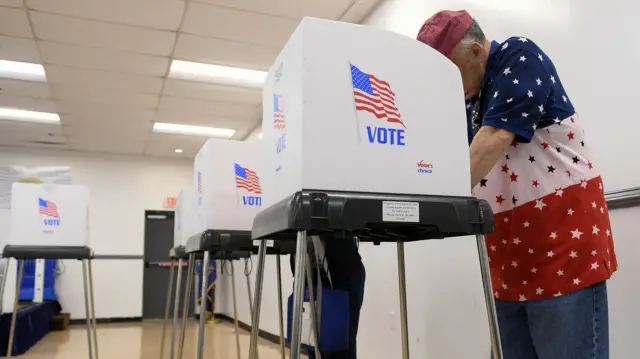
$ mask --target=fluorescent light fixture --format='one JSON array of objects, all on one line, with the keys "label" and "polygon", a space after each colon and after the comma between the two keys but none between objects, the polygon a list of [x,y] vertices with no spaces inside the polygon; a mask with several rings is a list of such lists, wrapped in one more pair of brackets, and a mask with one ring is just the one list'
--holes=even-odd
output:
[{"label": "fluorescent light fixture", "polygon": [[60,123],[60,118],[58,114],[54,113],[39,112],[9,108],[0,108],[0,120],[6,120],[24,122],[29,122],[51,124],[56,124]]},{"label": "fluorescent light fixture", "polygon": [[43,66],[39,64],[12,61],[0,60],[0,77],[5,78],[20,80],[43,82],[46,82],[46,74]]},{"label": "fluorescent light fixture", "polygon": [[181,149],[175,149],[174,152],[177,153],[181,153],[184,151]]},{"label": "fluorescent light fixture", "polygon": [[189,125],[167,123],[155,122],[153,128],[153,132],[184,135],[190,135],[208,137],[224,138],[229,139],[235,132],[235,130],[210,127]]},{"label": "fluorescent light fixture", "polygon": [[177,60],[173,60],[170,69],[169,77],[178,79],[214,83],[238,86],[261,88],[263,85],[267,75],[267,72],[255,70],[224,66]]}]

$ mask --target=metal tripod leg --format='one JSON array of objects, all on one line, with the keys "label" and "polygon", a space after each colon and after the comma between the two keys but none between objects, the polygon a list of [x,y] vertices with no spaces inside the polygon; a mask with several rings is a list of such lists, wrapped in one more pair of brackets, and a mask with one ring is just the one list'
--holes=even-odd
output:
[{"label": "metal tripod leg", "polygon": [[189,302],[190,302],[193,283],[195,262],[195,254],[191,253],[189,256],[188,268],[187,272],[186,289],[184,295],[184,300],[182,312],[182,322],[180,330],[180,334],[178,346],[178,354],[177,358],[182,359],[182,357],[184,346],[187,319],[189,315]]},{"label": "metal tripod leg", "polygon": [[400,310],[401,320],[402,355],[402,359],[409,359],[409,350],[408,327],[407,310],[406,287],[405,261],[404,242],[397,242],[398,269],[399,291]]},{"label": "metal tripod leg", "polygon": [[87,260],[88,266],[88,275],[90,294],[89,292],[90,298],[91,311],[92,325],[92,331],[93,339],[95,350],[95,355],[96,359],[99,359],[99,355],[97,335],[97,319],[95,311],[95,304],[93,283],[92,266],[92,259]]},{"label": "metal tripod leg", "polygon": [[210,252],[205,250],[204,255],[201,267],[202,267],[201,289],[201,293],[202,299],[200,305],[200,316],[199,321],[198,340],[197,355],[197,359],[202,359],[203,357],[204,336],[205,332],[206,312],[206,306],[207,304],[206,295],[208,287],[208,275]]},{"label": "metal tripod leg", "polygon": [[6,284],[7,277],[8,275],[10,262],[10,258],[6,258],[5,263],[5,268],[4,266],[2,281],[0,289],[0,313],[4,312],[3,311],[3,301]]},{"label": "metal tripod leg", "polygon": [[252,317],[253,309],[252,296],[251,287],[250,274],[246,269],[247,263],[247,259],[245,259],[245,274],[247,287],[249,308],[251,317]]},{"label": "metal tripod leg", "polygon": [[499,329],[491,278],[488,256],[484,234],[478,234],[476,237],[480,263],[484,292],[486,306],[487,310],[490,335],[492,346],[493,359],[502,359],[503,357]]},{"label": "metal tripod leg", "polygon": [[259,329],[260,314],[261,308],[262,288],[264,275],[264,271],[266,252],[266,241],[261,239],[259,247],[257,270],[256,274],[254,306],[252,313],[252,320],[251,322],[252,328],[250,336],[249,359],[257,359],[257,349]]},{"label": "metal tripod leg", "polygon": [[237,307],[236,287],[235,276],[235,269],[231,260],[231,268],[232,294],[233,305],[234,317],[235,333],[236,343],[237,359],[241,359],[241,354],[239,334],[239,327]]},{"label": "metal tripod leg", "polygon": [[306,267],[307,250],[306,231],[299,231],[297,234],[297,242],[295,264],[294,289],[293,306],[292,323],[291,340],[290,359],[300,359],[301,341],[301,335],[302,315],[304,295],[304,287]]},{"label": "metal tripod leg", "polygon": [[[312,330],[313,336],[315,340],[314,348],[315,352],[315,356],[317,359],[321,359],[321,355],[319,347],[319,336],[318,317],[318,313],[315,300],[313,281],[312,277],[313,275],[309,254],[306,254],[307,259],[306,268],[306,274],[307,288],[309,295],[309,300],[311,311]],[[317,282],[319,288],[321,286],[321,282]]]},{"label": "metal tripod leg", "polygon": [[280,349],[280,353],[281,359],[285,359],[285,339],[284,334],[283,311],[282,285],[281,272],[281,256],[279,253],[276,257],[277,267],[277,285],[278,307],[279,319]]},{"label": "metal tripod leg", "polygon": [[92,321],[90,315],[89,285],[86,260],[82,260],[84,290],[85,312],[86,315],[87,333],[89,349],[89,359],[93,359],[92,331]]},{"label": "metal tripod leg", "polygon": [[[173,311],[172,326],[171,334],[170,353],[170,359],[174,359],[175,347],[175,338],[178,325],[179,317],[180,294],[182,274],[182,266],[183,260],[179,258],[178,262],[177,277],[175,289],[175,294]],[[169,301],[171,296],[173,273],[173,266],[172,269],[170,278],[169,295]],[[170,307],[167,305],[167,309]],[[159,359],[163,359],[162,357]]]},{"label": "metal tripod leg", "polygon": [[[16,284],[16,290],[14,300],[13,310],[11,322],[8,346],[6,357],[11,359],[14,341],[15,333],[16,320],[18,308],[20,291],[24,268],[24,260],[19,259],[18,262],[19,268],[19,272]],[[89,334],[89,346],[90,358],[92,358],[91,342],[91,338]],[[85,287],[85,295],[86,293],[86,285]],[[86,323],[89,324],[89,322]]]},{"label": "metal tripod leg", "polygon": [[174,265],[175,261],[171,259],[170,263],[171,267],[166,300],[164,316],[163,324],[162,329],[161,340],[160,359],[163,359],[166,339],[166,331],[167,323],[169,319],[169,315],[171,307],[171,298],[174,275],[175,269]]}]

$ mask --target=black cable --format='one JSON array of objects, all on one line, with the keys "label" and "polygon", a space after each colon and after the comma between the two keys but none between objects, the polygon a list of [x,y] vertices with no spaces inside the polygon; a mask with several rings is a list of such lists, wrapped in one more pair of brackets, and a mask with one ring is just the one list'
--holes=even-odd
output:
[{"label": "black cable", "polygon": [[253,267],[252,257],[247,257],[249,258],[245,258],[245,265],[244,272],[245,276],[249,276],[252,273]]}]

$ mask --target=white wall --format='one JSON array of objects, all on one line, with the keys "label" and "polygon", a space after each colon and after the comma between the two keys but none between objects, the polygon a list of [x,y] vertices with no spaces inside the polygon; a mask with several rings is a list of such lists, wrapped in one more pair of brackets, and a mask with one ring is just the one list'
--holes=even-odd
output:
[{"label": "white wall", "polygon": [[[192,161],[126,156],[92,154],[58,151],[36,151],[24,149],[0,147],[0,164],[35,166],[47,166],[58,165],[71,167],[74,184],[86,185],[91,192],[90,242],[96,254],[144,255],[144,211],[163,209],[163,199],[167,196],[177,196],[181,188],[192,183]],[[95,260],[93,266],[96,300],[96,313],[98,317],[140,317],[142,313],[142,296],[143,260]],[[66,270],[57,283],[57,291],[64,310],[70,312],[73,318],[84,318],[84,305],[82,293],[81,266],[78,261],[64,261]]]}]

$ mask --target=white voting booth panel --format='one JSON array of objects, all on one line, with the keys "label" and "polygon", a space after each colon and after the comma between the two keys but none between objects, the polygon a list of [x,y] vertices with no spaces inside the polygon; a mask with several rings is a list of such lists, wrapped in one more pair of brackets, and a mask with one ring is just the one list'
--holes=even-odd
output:
[{"label": "white voting booth panel", "polygon": [[13,245],[48,246],[88,246],[89,237],[88,233],[89,197],[89,191],[86,187],[75,185],[61,185],[14,183],[12,189],[11,216],[10,236],[6,244]]},{"label": "white voting booth panel", "polygon": [[451,62],[439,53],[409,37],[371,27],[310,18],[304,18],[270,69],[263,91],[263,140],[268,160],[264,178],[266,192],[265,203],[269,205],[301,189],[338,190],[365,192],[470,196],[469,160],[463,90],[459,71]]},{"label": "white voting booth panel", "polygon": [[195,174],[194,178],[197,195],[197,214],[201,230],[213,229],[218,230],[251,230],[253,219],[262,207],[262,188],[261,181],[259,149],[255,144],[246,142],[210,139],[205,144],[195,158],[194,170]]},{"label": "white voting booth panel", "polygon": [[198,196],[195,188],[191,187],[188,187],[181,190],[176,202],[174,232],[174,247],[186,245],[188,239],[193,235],[201,231],[198,220],[197,205]]}]

